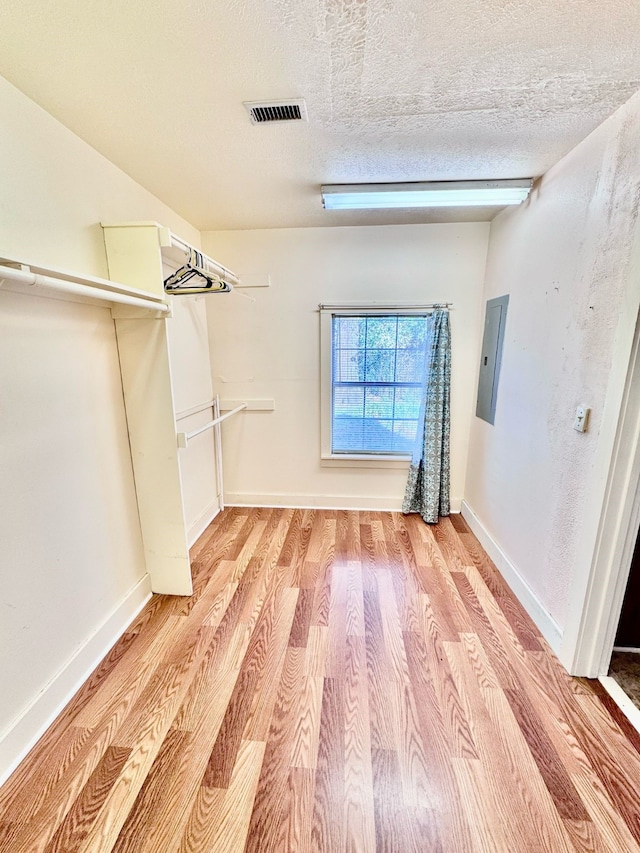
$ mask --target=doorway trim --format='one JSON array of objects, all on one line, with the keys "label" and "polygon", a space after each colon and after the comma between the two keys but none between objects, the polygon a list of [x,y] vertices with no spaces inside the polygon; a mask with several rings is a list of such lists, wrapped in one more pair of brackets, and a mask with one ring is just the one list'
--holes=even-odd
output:
[{"label": "doorway trim", "polygon": [[[630,334],[632,342],[620,401],[610,413],[617,420],[603,501],[592,559],[585,576],[578,578],[574,591],[582,579],[583,591],[575,605],[564,635],[559,657],[571,674],[592,678],[607,674],[640,523],[640,325],[637,302],[633,307],[627,306],[619,331],[617,352],[623,365]],[[609,390],[615,392],[614,357]]]},{"label": "doorway trim", "polygon": [[622,711],[634,728],[640,733],[640,710],[629,697],[618,683],[611,676],[602,676],[598,679],[602,685],[610,696]]}]

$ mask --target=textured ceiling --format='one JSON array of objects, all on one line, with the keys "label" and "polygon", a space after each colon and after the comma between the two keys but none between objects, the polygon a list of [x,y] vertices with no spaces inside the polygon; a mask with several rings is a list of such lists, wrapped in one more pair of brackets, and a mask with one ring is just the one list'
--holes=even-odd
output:
[{"label": "textured ceiling", "polygon": [[[116,164],[201,229],[489,219],[496,210],[428,212],[325,212],[320,205],[320,183],[527,177],[541,174],[640,88],[640,2],[636,0],[327,0],[80,0],[3,0],[0,10],[0,73]],[[241,101],[305,96],[310,123],[252,126]]]}]

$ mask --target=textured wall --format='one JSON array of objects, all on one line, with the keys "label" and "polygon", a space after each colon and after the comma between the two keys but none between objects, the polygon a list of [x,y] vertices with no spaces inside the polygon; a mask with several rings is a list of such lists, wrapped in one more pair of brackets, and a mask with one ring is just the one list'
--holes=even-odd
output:
[{"label": "textured wall", "polygon": [[[596,518],[603,499],[607,457],[611,450],[611,428],[602,422],[609,385],[614,347],[621,320],[637,309],[636,285],[629,269],[640,198],[640,95],[635,96],[545,175],[536,186],[529,202],[516,210],[506,211],[492,222],[484,297],[489,298],[507,293],[510,297],[495,427],[476,419],[472,423],[466,500],[561,629],[568,619],[574,582],[585,569],[585,544],[594,540],[595,532],[584,520]],[[583,435],[571,429],[576,406],[582,402],[592,407],[589,431]]]}]

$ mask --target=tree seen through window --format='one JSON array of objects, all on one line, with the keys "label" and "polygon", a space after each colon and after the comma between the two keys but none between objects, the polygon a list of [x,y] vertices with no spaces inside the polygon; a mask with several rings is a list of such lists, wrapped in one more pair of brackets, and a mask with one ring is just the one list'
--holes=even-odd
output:
[{"label": "tree seen through window", "polygon": [[416,433],[422,393],[427,315],[386,315],[334,316],[332,320],[332,453],[363,453],[406,454],[411,453]]}]

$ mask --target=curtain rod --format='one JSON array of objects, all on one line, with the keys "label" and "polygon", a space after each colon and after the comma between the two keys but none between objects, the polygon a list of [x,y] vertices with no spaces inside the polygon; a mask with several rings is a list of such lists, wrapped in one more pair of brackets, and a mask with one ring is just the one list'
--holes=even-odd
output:
[{"label": "curtain rod", "polygon": [[391,303],[372,302],[368,303],[363,303],[319,304],[319,310],[343,310],[347,311],[358,310],[364,310],[368,311],[377,310],[396,310],[449,309],[453,307],[453,302],[413,303]]}]

